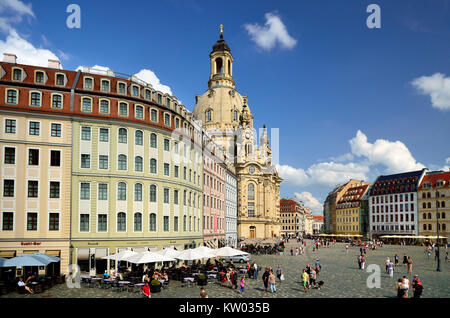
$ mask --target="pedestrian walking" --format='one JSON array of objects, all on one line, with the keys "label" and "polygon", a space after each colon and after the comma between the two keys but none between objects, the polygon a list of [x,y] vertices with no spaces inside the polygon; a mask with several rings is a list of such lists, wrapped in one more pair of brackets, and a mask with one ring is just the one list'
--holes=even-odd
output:
[{"label": "pedestrian walking", "polygon": [[403,276],[403,282],[402,280],[404,292],[403,297],[404,298],[409,298],[408,291],[409,293],[409,279],[405,276]]},{"label": "pedestrian walking", "polygon": [[319,275],[319,274],[321,270],[321,265],[319,259],[316,259],[315,266],[315,270],[317,275]]},{"label": "pedestrian walking", "polygon": [[362,256],[359,254],[357,258],[357,262],[358,262],[359,269],[362,269]]},{"label": "pedestrian walking", "polygon": [[422,293],[423,289],[423,287],[422,283],[419,278],[418,275],[415,275],[412,283],[413,293],[413,298],[421,298]]},{"label": "pedestrian walking", "polygon": [[388,273],[389,269],[390,260],[388,256],[385,262],[385,265],[386,273]]},{"label": "pedestrian walking", "polygon": [[270,292],[273,293],[275,292],[276,294],[276,280],[275,276],[272,269],[271,271],[270,269],[270,271],[269,275],[268,280],[270,287]]},{"label": "pedestrian walking", "polygon": [[317,287],[316,284],[316,272],[313,267],[310,272],[309,279],[310,277],[309,282],[309,283],[310,288],[313,284],[315,289]]},{"label": "pedestrian walking", "polygon": [[408,257],[407,257],[406,253],[404,253],[403,260],[403,265],[407,266],[408,261]]},{"label": "pedestrian walking", "polygon": [[394,266],[394,264],[390,261],[388,265],[388,273],[391,278],[393,278]]},{"label": "pedestrian walking", "polygon": [[365,256],[362,256],[361,267],[362,270],[364,270],[366,262]]},{"label": "pedestrian walking", "polygon": [[254,273],[253,278],[256,279],[257,279],[259,269],[256,263],[254,263]]},{"label": "pedestrian walking", "polygon": [[281,265],[278,265],[277,272],[277,277],[281,285],[281,278],[283,273],[283,269],[282,269]]},{"label": "pedestrian walking", "polygon": [[245,280],[244,275],[241,279],[240,286],[240,293],[243,293],[244,292],[245,284]]},{"label": "pedestrian walking", "polygon": [[408,257],[407,263],[408,273],[408,274],[412,275],[412,266],[413,262],[412,257]]},{"label": "pedestrian walking", "polygon": [[402,279],[398,279],[397,283],[396,284],[397,297],[399,298],[403,298],[404,294],[403,281]]},{"label": "pedestrian walking", "polygon": [[262,276],[262,278],[264,286],[266,293],[268,290],[268,279],[270,274],[268,269],[266,266],[265,271]]},{"label": "pedestrian walking", "polygon": [[448,252],[446,252],[445,261],[446,263],[448,261],[449,257],[448,256]]},{"label": "pedestrian walking", "polygon": [[345,248],[346,248],[346,254],[348,254],[348,250],[349,248],[348,243]]},{"label": "pedestrian walking", "polygon": [[309,275],[307,274],[305,269],[303,269],[302,274],[302,282],[304,289],[305,294],[307,291],[307,287]]},{"label": "pedestrian walking", "polygon": [[397,254],[396,253],[394,257],[395,265],[396,266],[398,266],[399,260],[399,258]]}]

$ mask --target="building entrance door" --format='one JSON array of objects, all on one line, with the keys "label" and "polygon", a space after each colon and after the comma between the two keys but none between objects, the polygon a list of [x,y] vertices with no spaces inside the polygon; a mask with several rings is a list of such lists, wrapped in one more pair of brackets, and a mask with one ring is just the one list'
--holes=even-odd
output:
[{"label": "building entrance door", "polygon": [[251,226],[253,227],[250,227],[250,238],[255,238],[256,236],[256,231],[255,227]]}]

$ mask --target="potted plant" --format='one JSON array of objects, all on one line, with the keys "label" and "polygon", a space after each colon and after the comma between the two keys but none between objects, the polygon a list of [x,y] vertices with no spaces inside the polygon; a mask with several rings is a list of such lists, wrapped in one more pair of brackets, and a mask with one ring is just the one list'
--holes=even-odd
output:
[{"label": "potted plant", "polygon": [[150,285],[150,289],[151,293],[157,293],[161,291],[161,282],[158,280],[155,279],[151,281]]},{"label": "potted plant", "polygon": [[207,277],[203,274],[199,274],[198,277],[197,282],[198,286],[203,286],[207,285]]}]

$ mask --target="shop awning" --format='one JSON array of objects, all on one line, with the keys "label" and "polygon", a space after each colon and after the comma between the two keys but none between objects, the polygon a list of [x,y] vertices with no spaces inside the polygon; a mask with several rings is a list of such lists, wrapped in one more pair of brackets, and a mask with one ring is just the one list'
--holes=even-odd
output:
[{"label": "shop awning", "polygon": [[89,258],[89,248],[78,248],[77,251],[77,259],[80,260],[88,260]]},{"label": "shop awning", "polygon": [[108,249],[106,248],[96,248],[95,251],[95,257],[96,259],[100,259],[108,255],[107,254]]}]

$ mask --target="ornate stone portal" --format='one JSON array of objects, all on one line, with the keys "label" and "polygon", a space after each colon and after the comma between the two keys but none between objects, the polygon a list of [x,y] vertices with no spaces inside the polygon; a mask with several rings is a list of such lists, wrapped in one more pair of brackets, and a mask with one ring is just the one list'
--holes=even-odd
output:
[{"label": "ornate stone portal", "polygon": [[193,112],[195,118],[201,121],[204,128],[214,141],[224,149],[226,157],[234,163],[236,171],[238,186],[238,237],[243,238],[261,238],[280,237],[281,233],[280,205],[280,187],[281,179],[272,163],[272,154],[265,125],[260,138],[259,146],[257,145],[256,132],[253,126],[253,116],[248,105],[248,98],[239,94],[235,89],[235,83],[232,76],[233,60],[229,47],[223,38],[223,31],[221,26],[220,39],[213,45],[213,49],[209,56],[211,68],[207,91],[202,96],[196,96],[196,105]]}]

